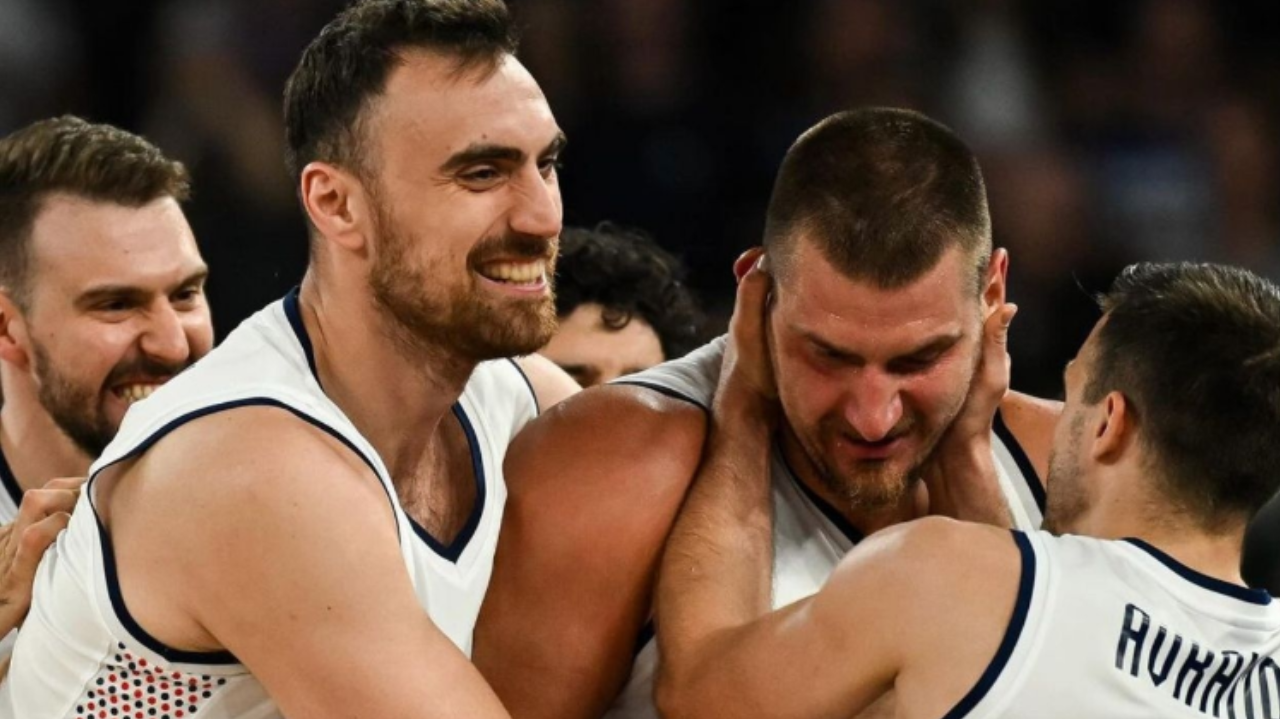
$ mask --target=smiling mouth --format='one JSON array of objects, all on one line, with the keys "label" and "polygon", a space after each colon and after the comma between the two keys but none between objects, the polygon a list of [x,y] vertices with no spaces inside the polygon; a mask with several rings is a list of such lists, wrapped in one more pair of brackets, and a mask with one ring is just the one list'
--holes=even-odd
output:
[{"label": "smiling mouth", "polygon": [[536,288],[546,283],[547,262],[544,258],[529,262],[496,262],[485,264],[476,271],[483,277],[494,282],[515,287]]},{"label": "smiling mouth", "polygon": [[113,388],[112,392],[119,398],[131,405],[148,397],[163,383],[134,383],[122,385]]}]

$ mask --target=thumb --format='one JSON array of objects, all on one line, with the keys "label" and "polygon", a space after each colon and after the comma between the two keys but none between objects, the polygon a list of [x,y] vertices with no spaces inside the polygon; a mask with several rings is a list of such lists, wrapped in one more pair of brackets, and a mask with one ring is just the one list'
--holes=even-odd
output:
[{"label": "thumb", "polygon": [[1006,303],[997,309],[988,327],[987,336],[987,341],[993,345],[993,349],[1006,350],[1008,343],[1008,331],[1014,317],[1019,309],[1016,304]]}]

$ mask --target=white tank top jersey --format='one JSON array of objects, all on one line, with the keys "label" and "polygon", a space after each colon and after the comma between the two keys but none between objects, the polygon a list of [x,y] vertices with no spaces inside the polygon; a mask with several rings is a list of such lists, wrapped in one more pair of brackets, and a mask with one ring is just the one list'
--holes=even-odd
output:
[{"label": "white tank top jersey", "polygon": [[208,356],[132,408],[116,438],[90,470],[90,480],[71,521],[38,569],[32,609],[19,636],[8,679],[0,688],[0,717],[84,719],[262,719],[282,716],[259,682],[228,652],[189,652],[166,647],[137,624],[122,600],[111,543],[99,520],[94,503],[94,476],[105,467],[140,454],[185,421],[250,404],[282,407],[341,441],[373,470],[385,490],[394,513],[403,561],[421,603],[434,622],[464,653],[470,654],[473,627],[489,581],[506,495],[501,463],[507,446],[518,430],[537,414],[533,389],[514,361],[485,362],[477,368],[452,411],[469,441],[477,488],[475,509],[457,538],[447,546],[435,540],[402,510],[386,468],[370,444],[325,393],[317,378],[311,345],[300,317],[296,291],[249,318]]},{"label": "white tank top jersey", "polygon": [[[846,553],[861,539],[861,534],[830,505],[798,480],[775,446],[771,467],[774,513],[774,549],[773,608],[778,608],[817,592]],[[727,341],[722,336],[682,358],[618,379],[615,383],[642,386],[708,410],[711,406]],[[1037,529],[1041,523],[1044,504],[1044,488],[1025,454],[997,415],[992,445],[1000,484],[1019,529]],[[610,719],[658,719],[652,699],[652,686],[658,658],[651,624],[637,643],[637,655],[629,681],[606,716]]]},{"label": "white tank top jersey", "polygon": [[16,519],[23,492],[7,461],[1,449],[0,452],[0,526],[7,525]]},{"label": "white tank top jersey", "polygon": [[1236,586],[1198,573],[1138,539],[1104,540],[1074,536],[1054,537],[1045,532],[1013,533],[1022,557],[1022,576],[1012,618],[996,654],[977,684],[943,719],[1079,719],[1087,716],[1114,719],[1274,719],[1280,716],[1280,610],[1266,591]]},{"label": "white tank top jersey", "polygon": [[[16,519],[23,492],[14,475],[2,450],[0,450],[0,526],[8,525]],[[0,640],[0,662],[11,655],[16,637],[16,631],[11,631]]]}]

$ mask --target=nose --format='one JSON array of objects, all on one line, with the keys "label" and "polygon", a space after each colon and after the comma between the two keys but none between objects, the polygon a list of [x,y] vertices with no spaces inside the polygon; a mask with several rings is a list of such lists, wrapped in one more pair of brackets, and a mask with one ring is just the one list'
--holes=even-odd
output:
[{"label": "nose", "polygon": [[184,364],[190,356],[191,347],[182,315],[170,303],[161,301],[147,316],[147,324],[139,339],[141,351],[153,360],[171,365]]},{"label": "nose", "polygon": [[521,189],[517,191],[515,204],[511,212],[510,222],[512,230],[518,233],[534,237],[550,238],[557,237],[560,233],[562,225],[562,205],[558,180],[545,178],[535,168],[523,182]]},{"label": "nose", "polygon": [[844,413],[845,420],[863,440],[874,442],[885,439],[903,417],[903,407],[899,383],[886,373],[867,368],[861,373],[845,400]]}]

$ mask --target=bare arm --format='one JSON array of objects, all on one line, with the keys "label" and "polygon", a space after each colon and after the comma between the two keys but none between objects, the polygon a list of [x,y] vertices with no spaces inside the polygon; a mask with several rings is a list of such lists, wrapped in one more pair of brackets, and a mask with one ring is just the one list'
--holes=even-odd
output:
[{"label": "bare arm", "polygon": [[[717,629],[690,634],[678,640],[663,633],[664,662],[658,680],[658,704],[666,719],[773,717],[779,719],[844,719],[858,714],[893,687],[900,716],[944,716],[973,688],[996,653],[1011,616],[1019,577],[1017,552],[1008,532],[932,517],[886,529],[864,540],[847,556],[819,594],[739,624],[714,620]],[[703,552],[705,568],[733,560]],[[674,596],[664,609],[691,598]],[[731,601],[725,608],[738,613]]]},{"label": "bare arm", "polygon": [[1027,456],[1042,482],[1048,477],[1048,461],[1055,428],[1063,406],[1061,402],[1039,398],[1017,392],[1009,392],[1001,404],[1000,411],[1005,424]]},{"label": "bare arm", "polygon": [[434,625],[418,603],[403,560],[388,498],[370,470],[334,439],[278,409],[247,408],[211,415],[174,431],[116,479],[109,496],[111,532],[117,550],[123,596],[140,623],[169,645],[194,650],[227,649],[260,680],[286,717],[506,717],[499,702],[465,658]]},{"label": "bare arm", "polygon": [[701,409],[638,387],[600,386],[576,395],[525,427],[508,451],[504,469],[510,491],[493,575],[476,629],[473,660],[514,716],[568,719],[600,717],[626,681],[641,628],[649,615],[652,586],[661,548],[701,454],[706,416]]}]

